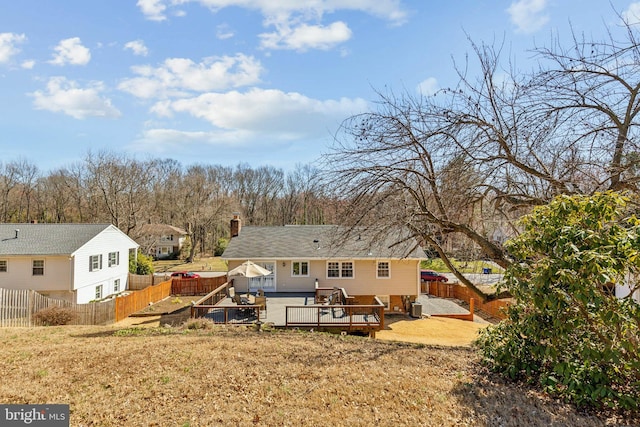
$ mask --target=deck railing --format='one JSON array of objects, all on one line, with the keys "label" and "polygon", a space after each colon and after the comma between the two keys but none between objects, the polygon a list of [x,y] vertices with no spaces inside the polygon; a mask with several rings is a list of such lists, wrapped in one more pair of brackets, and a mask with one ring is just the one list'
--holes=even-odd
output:
[{"label": "deck railing", "polygon": [[262,305],[238,305],[229,306],[219,305],[229,296],[229,288],[233,286],[233,279],[217,288],[193,304],[191,308],[191,318],[198,318],[205,317],[215,323],[226,324],[231,324],[235,323],[240,324],[251,323],[256,322],[261,320],[260,315]]},{"label": "deck railing", "polygon": [[312,305],[286,306],[286,318],[285,323],[287,327],[305,327],[328,328],[335,327],[348,330],[361,329],[376,331],[384,328],[384,305],[376,298],[375,304],[369,305]]},{"label": "deck railing", "polygon": [[191,308],[191,318],[203,317],[210,309],[215,307],[228,296],[229,288],[233,286],[233,279],[224,283],[195,302],[194,303]]}]

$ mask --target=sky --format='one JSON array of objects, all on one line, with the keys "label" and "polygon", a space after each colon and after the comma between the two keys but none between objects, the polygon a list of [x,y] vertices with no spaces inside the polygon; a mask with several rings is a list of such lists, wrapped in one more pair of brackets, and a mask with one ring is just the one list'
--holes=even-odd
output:
[{"label": "sky", "polygon": [[599,38],[605,34],[605,26],[619,27],[621,14],[630,22],[640,21],[640,2],[619,0],[139,0],[0,0],[0,163],[27,160],[44,172],[73,165],[91,152],[107,151],[143,160],[155,158],[176,160],[185,166],[206,164],[232,166],[245,162],[253,166],[269,165],[289,171],[297,164],[313,164],[328,151],[340,123],[349,116],[375,109],[379,91],[429,95],[456,82],[453,60],[460,65],[471,52],[470,43],[503,43],[521,65],[531,60],[531,47],[548,44],[553,33],[567,40],[571,29]]}]

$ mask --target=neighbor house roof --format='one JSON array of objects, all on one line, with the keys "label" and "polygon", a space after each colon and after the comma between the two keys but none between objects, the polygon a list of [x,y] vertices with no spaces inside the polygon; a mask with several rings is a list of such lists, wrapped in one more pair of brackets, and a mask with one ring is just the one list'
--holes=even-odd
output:
[{"label": "neighbor house roof", "polygon": [[401,239],[399,233],[383,233],[362,229],[352,229],[345,227],[326,225],[288,225],[267,227],[248,226],[242,227],[240,234],[232,238],[222,256],[225,259],[315,259],[343,258],[354,259],[378,259],[407,258],[422,259],[426,257],[414,238]]},{"label": "neighbor house roof", "polygon": [[[39,224],[1,223],[0,228],[0,255],[70,255],[83,246],[103,231],[111,227],[118,229],[110,224]],[[132,239],[132,247],[138,246]]]},{"label": "neighbor house roof", "polygon": [[189,233],[181,228],[166,224],[143,224],[140,228],[139,234],[156,235],[168,235],[173,234],[186,235]]}]

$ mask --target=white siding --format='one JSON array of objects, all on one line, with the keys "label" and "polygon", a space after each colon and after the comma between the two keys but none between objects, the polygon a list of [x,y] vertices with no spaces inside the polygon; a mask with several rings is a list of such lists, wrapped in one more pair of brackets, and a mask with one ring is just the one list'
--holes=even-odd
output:
[{"label": "white siding", "polygon": [[[129,250],[135,247],[130,239],[123,233],[115,227],[109,227],[84,245],[74,253],[74,268],[73,287],[77,292],[77,303],[87,303],[95,298],[95,287],[103,284],[103,298],[113,294],[113,284],[116,279],[120,279],[120,291],[125,290],[128,276],[128,262]],[[96,271],[89,271],[89,258],[94,255],[102,255],[102,268]],[[119,252],[119,264],[111,267],[108,264],[108,256],[110,252]]]}]

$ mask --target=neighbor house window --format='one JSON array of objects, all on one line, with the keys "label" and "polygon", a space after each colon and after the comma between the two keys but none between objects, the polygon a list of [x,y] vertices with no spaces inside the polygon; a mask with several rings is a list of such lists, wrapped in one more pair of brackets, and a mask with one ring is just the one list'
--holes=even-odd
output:
[{"label": "neighbor house window", "polygon": [[40,276],[44,275],[44,260],[33,260],[32,265],[32,274],[35,276]]},{"label": "neighbor house window", "polygon": [[94,255],[90,256],[90,266],[89,271],[93,271],[100,270],[102,267],[102,255]]},{"label": "neighbor house window", "polygon": [[0,260],[0,272],[7,272],[8,270],[8,265],[7,260]]},{"label": "neighbor house window", "polygon": [[390,263],[387,261],[381,261],[377,262],[377,278],[390,278]]},{"label": "neighbor house window", "polygon": [[103,291],[103,285],[97,285],[95,289],[95,299],[97,300],[102,299]]},{"label": "neighbor house window", "polygon": [[119,265],[119,252],[110,252],[108,255],[108,266],[110,267]]},{"label": "neighbor house window", "polygon": [[291,272],[292,277],[308,277],[309,275],[309,266],[307,261],[293,261],[292,264],[292,274]]},{"label": "neighbor house window", "polygon": [[120,279],[115,279],[114,282],[113,292],[116,293],[120,292]]},{"label": "neighbor house window", "polygon": [[353,262],[349,261],[343,262],[327,262],[327,278],[354,278],[354,269]]}]

